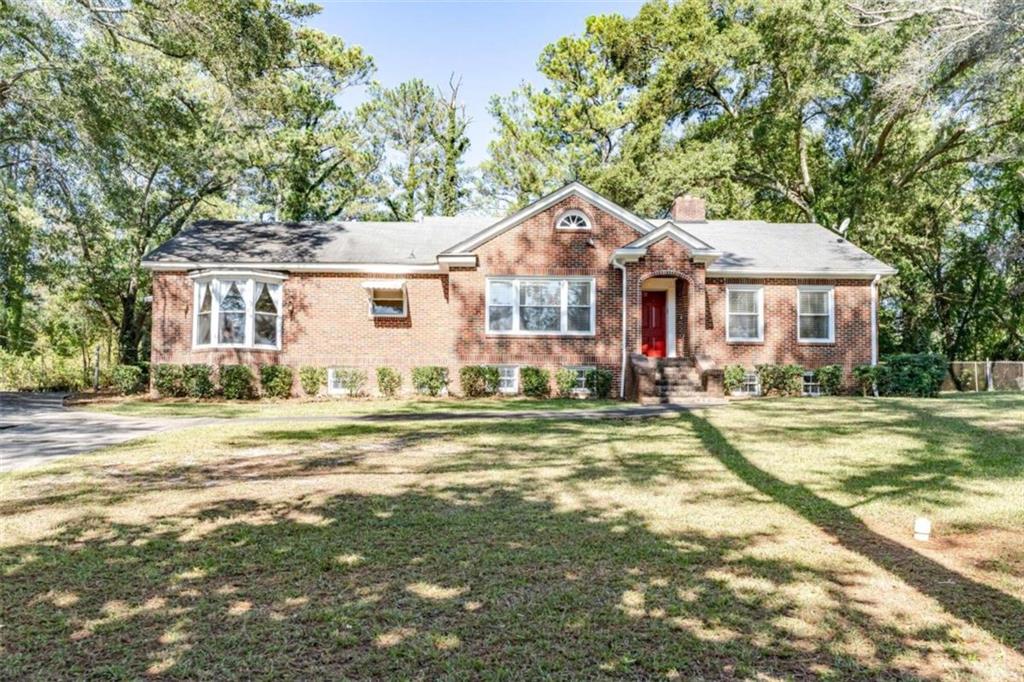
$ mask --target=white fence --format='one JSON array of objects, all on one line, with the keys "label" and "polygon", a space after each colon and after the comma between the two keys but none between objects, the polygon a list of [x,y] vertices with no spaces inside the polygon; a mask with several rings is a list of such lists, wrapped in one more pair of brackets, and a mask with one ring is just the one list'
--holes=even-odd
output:
[{"label": "white fence", "polygon": [[[991,390],[1000,391],[1024,391],[1024,361],[959,361],[950,363],[950,370],[960,381],[962,390],[971,392]],[[951,377],[947,375],[941,390],[954,391],[958,389]]]}]

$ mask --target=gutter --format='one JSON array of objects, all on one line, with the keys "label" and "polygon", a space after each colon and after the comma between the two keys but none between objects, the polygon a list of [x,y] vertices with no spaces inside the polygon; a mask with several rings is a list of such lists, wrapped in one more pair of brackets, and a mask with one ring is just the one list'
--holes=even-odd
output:
[{"label": "gutter", "polygon": [[878,365],[878,285],[882,276],[876,274],[872,280],[871,285],[871,366]]},{"label": "gutter", "polygon": [[621,291],[621,338],[622,336],[621,346],[620,383],[619,398],[624,400],[625,376],[627,357],[627,317],[626,313],[627,279],[627,273],[625,265],[613,257],[610,263],[616,268],[620,270],[622,282]]}]

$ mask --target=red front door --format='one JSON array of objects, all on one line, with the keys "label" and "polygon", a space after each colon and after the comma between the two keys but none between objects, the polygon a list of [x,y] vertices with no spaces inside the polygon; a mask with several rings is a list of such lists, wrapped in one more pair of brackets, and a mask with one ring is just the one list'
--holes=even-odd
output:
[{"label": "red front door", "polygon": [[666,291],[642,291],[642,346],[641,350],[644,355],[651,357],[666,357]]}]

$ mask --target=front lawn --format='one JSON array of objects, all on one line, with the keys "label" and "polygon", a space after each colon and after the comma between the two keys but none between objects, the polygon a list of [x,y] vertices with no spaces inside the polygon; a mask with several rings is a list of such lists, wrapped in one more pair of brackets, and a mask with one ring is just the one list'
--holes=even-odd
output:
[{"label": "front lawn", "polygon": [[[803,678],[1021,679],[1024,668],[1024,396],[983,394],[930,400],[837,398],[746,401],[664,418],[637,420],[427,420],[412,412],[406,422],[233,422],[190,428],[0,478],[1,678],[135,678],[149,674],[181,679],[436,678]],[[932,518],[936,535],[928,544],[912,541],[911,525],[918,514]]]}]

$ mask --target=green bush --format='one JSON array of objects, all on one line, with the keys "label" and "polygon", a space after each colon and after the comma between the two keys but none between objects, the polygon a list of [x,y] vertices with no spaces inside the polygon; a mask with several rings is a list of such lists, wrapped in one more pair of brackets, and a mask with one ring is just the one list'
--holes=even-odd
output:
[{"label": "green bush", "polygon": [[611,371],[606,369],[592,369],[587,371],[585,379],[585,383],[589,391],[591,397],[599,399],[606,399],[610,397],[611,393],[613,375]]},{"label": "green bush", "polygon": [[262,396],[273,398],[287,398],[291,396],[293,380],[293,371],[290,367],[282,365],[266,364],[260,366],[260,381]]},{"label": "green bush", "polygon": [[577,380],[578,374],[576,370],[564,367],[557,370],[555,374],[555,383],[558,396],[564,398],[568,398],[573,397],[577,386]]},{"label": "green bush", "polygon": [[745,383],[747,371],[742,365],[729,365],[724,368],[723,375],[723,385],[727,395],[731,395],[738,391]]},{"label": "green bush", "polygon": [[309,396],[315,396],[319,394],[320,390],[326,382],[327,373],[325,368],[319,367],[308,366],[300,368],[299,375],[300,383],[304,393]]},{"label": "green bush", "polygon": [[525,366],[520,369],[520,381],[523,394],[530,397],[543,398],[550,396],[550,373],[546,370],[540,368],[529,366]]},{"label": "green bush", "polygon": [[199,398],[207,398],[213,396],[215,387],[212,378],[212,367],[207,364],[189,364],[182,366],[182,384],[184,393],[190,397]]},{"label": "green bush", "polygon": [[181,365],[171,364],[158,364],[153,367],[153,384],[155,389],[160,397],[182,397],[186,395],[183,379],[183,369]]},{"label": "green bush", "polygon": [[0,390],[35,391],[76,391],[92,385],[92,368],[84,369],[78,358],[56,356],[49,354],[43,356],[33,355],[23,355],[7,352],[0,349]]},{"label": "green bush", "polygon": [[756,367],[762,394],[767,395],[798,396],[802,394],[803,388],[803,368],[798,365],[785,364],[787,365],[763,364]]},{"label": "green bush", "polygon": [[927,353],[912,354],[905,353],[888,356],[884,359],[885,373],[885,384],[883,394],[900,396],[931,397],[937,396],[947,371],[947,361],[942,355]]},{"label": "green bush", "polygon": [[349,397],[358,397],[364,394],[367,381],[367,373],[363,370],[351,368],[336,368],[334,372],[337,382]]},{"label": "green bush", "polygon": [[838,395],[842,389],[843,373],[842,366],[833,364],[820,367],[814,371],[814,379],[820,386],[822,395]]},{"label": "green bush", "polygon": [[110,369],[110,377],[111,383],[118,393],[122,395],[128,395],[137,393],[141,391],[143,387],[143,369],[135,365],[117,365]]},{"label": "green bush", "polygon": [[228,399],[247,400],[255,397],[255,377],[251,369],[245,365],[222,365],[219,369],[219,380],[224,397]]},{"label": "green bush", "polygon": [[377,376],[377,384],[379,393],[384,397],[393,398],[398,394],[401,388],[402,380],[401,374],[393,368],[389,367],[379,367],[376,372]]},{"label": "green bush", "polygon": [[[876,385],[884,384],[884,376],[886,369],[880,365],[860,365],[853,368],[853,376],[863,396],[872,395]],[[881,394],[881,386],[879,386],[879,391]]]},{"label": "green bush", "polygon": [[412,372],[412,381],[414,389],[419,393],[435,397],[442,394],[445,390],[448,384],[448,373],[446,367],[436,366],[423,366],[421,367],[415,367]]},{"label": "green bush", "polygon": [[478,397],[491,396],[497,393],[500,379],[499,371],[497,367],[474,365],[460,368],[460,383],[463,394],[467,397]]}]

